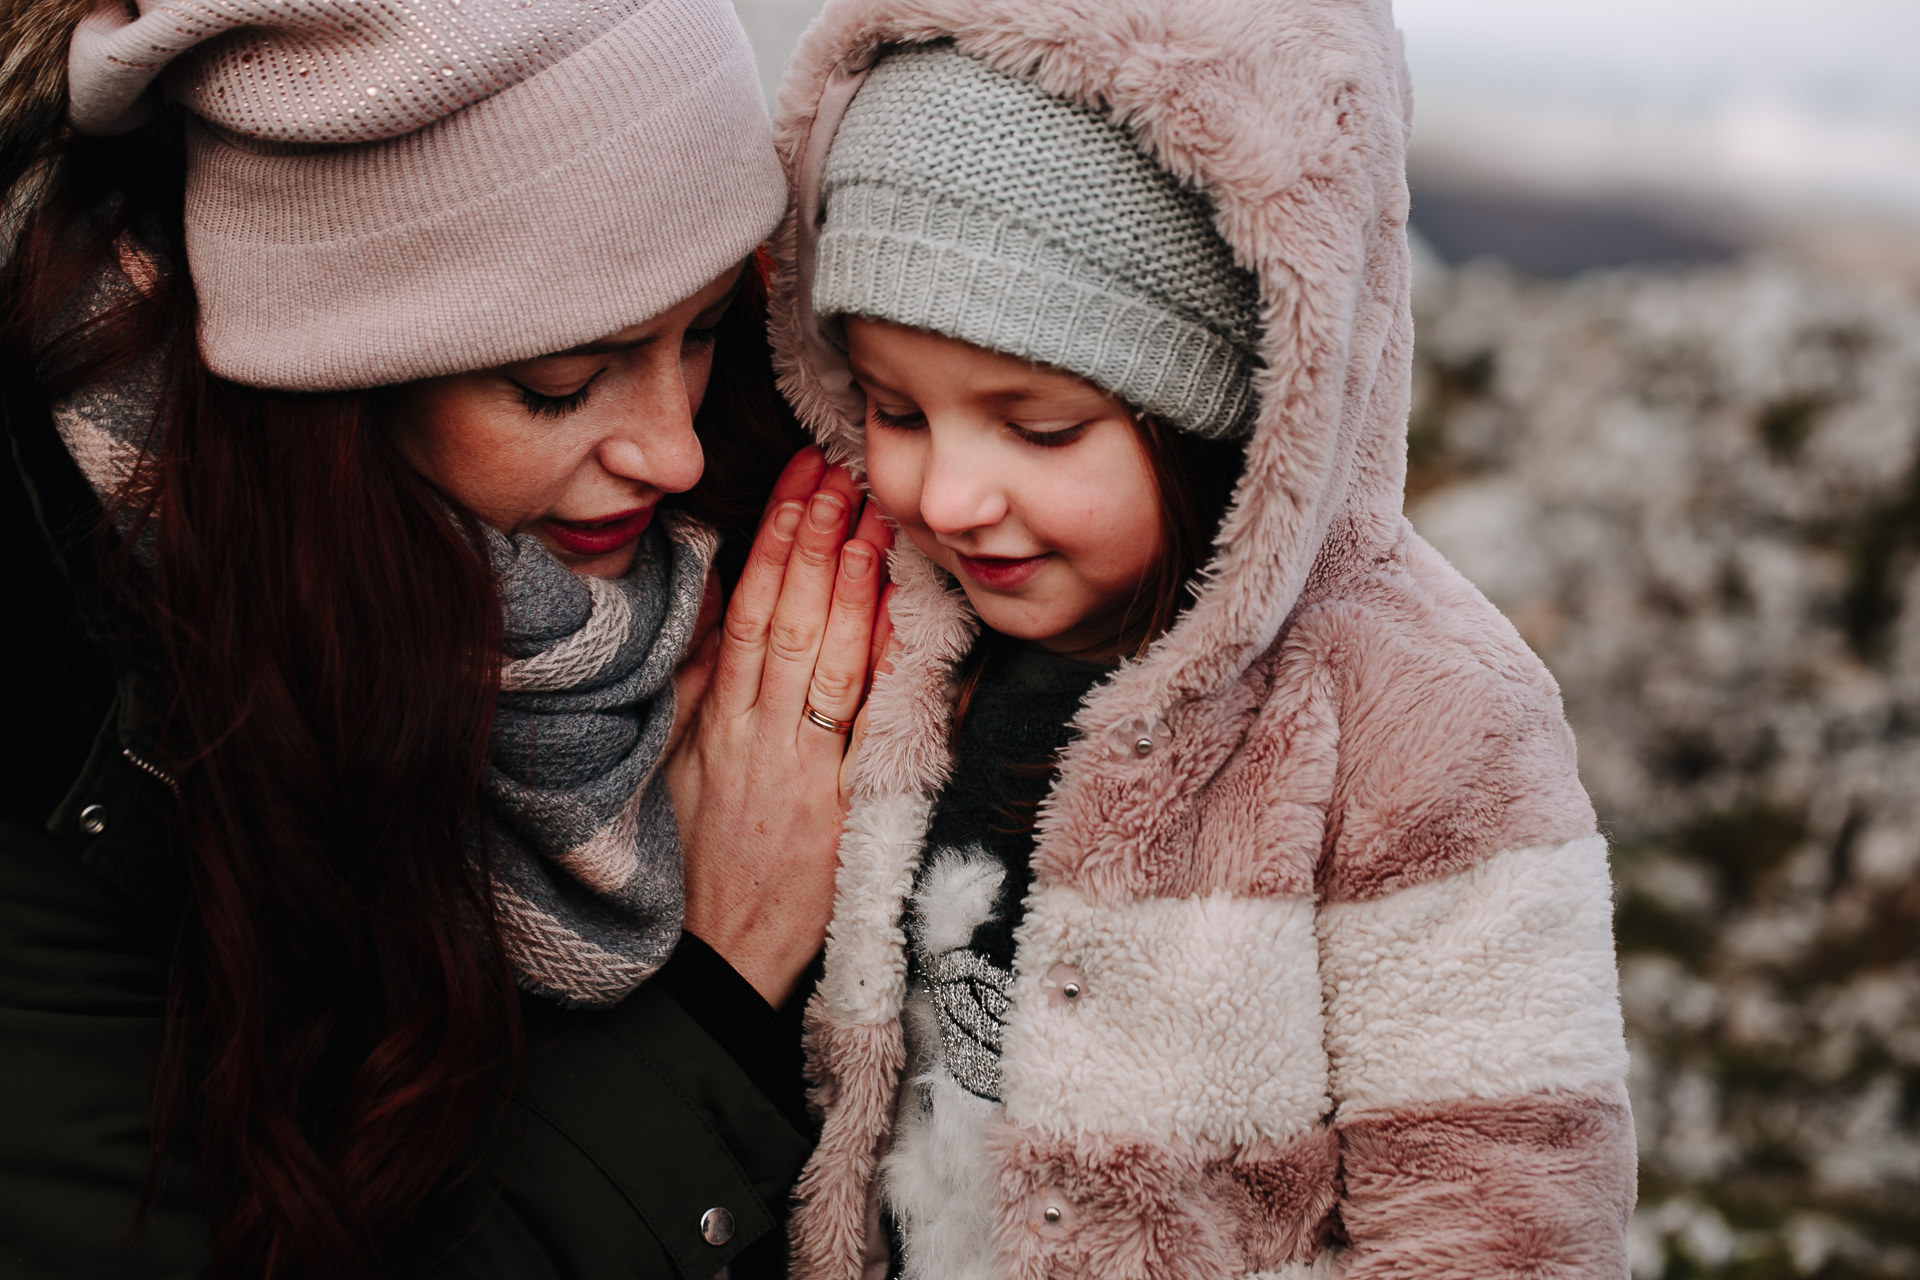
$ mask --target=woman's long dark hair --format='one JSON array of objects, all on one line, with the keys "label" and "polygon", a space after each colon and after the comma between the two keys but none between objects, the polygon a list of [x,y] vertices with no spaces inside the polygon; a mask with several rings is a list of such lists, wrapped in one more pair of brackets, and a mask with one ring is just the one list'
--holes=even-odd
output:
[{"label": "woman's long dark hair", "polygon": [[[401,459],[364,394],[296,395],[245,388],[210,375],[198,356],[181,221],[184,163],[179,122],[165,118],[126,139],[55,138],[33,171],[0,175],[23,214],[3,277],[3,357],[33,371],[43,397],[126,374],[158,351],[165,354],[147,463],[111,504],[95,545],[120,662],[144,667],[167,693],[166,756],[181,793],[178,837],[189,858],[192,897],[176,950],[155,1108],[155,1159],[169,1140],[196,1160],[220,1276],[346,1277],[373,1273],[383,1241],[465,1166],[489,1122],[492,1082],[519,1058],[519,1004],[492,916],[488,872],[462,838],[483,771],[498,681],[500,601],[471,526]],[[695,425],[734,466],[686,500],[698,511],[748,532],[796,429],[774,396],[763,327],[764,282],[758,271],[719,339],[709,405]],[[165,266],[145,291],[77,324],[62,308],[130,245]]]},{"label": "woman's long dark hair", "polygon": [[[470,1149],[485,1115],[490,1077],[514,1051],[518,1000],[492,923],[487,876],[461,839],[483,768],[498,677],[500,611],[490,572],[471,535],[379,431],[365,395],[277,395],[211,377],[197,355],[180,222],[183,165],[177,121],[122,140],[73,139],[52,162],[41,197],[25,215],[5,279],[7,358],[33,365],[45,396],[118,376],[162,352],[146,464],[112,501],[97,553],[110,599],[93,605],[121,623],[107,639],[122,664],[143,667],[167,693],[163,751],[182,795],[177,836],[187,852],[192,894],[173,963],[156,1101],[155,1144],[172,1138],[195,1154],[219,1275],[368,1275],[380,1246]],[[145,255],[165,265],[143,292],[77,324],[61,310],[103,266]]]}]

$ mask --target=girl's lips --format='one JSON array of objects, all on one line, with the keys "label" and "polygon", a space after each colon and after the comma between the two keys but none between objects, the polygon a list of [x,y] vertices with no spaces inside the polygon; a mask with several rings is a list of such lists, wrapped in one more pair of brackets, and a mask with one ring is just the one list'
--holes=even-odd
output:
[{"label": "girl's lips", "polygon": [[1030,581],[1048,559],[1047,555],[1018,558],[996,557],[974,557],[955,552],[956,559],[960,567],[969,578],[990,590],[1007,591],[1016,589]]},{"label": "girl's lips", "polygon": [[649,525],[654,508],[650,506],[595,521],[565,521],[549,518],[538,521],[542,531],[561,549],[578,556],[595,556],[607,554],[637,539]]}]

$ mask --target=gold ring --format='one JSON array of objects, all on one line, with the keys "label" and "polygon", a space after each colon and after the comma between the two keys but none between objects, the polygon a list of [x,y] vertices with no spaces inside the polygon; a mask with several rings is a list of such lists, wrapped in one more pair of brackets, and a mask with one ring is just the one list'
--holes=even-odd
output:
[{"label": "gold ring", "polygon": [[854,723],[854,719],[836,720],[820,712],[808,701],[803,706],[803,716],[814,725],[833,733],[842,734],[849,732]]}]

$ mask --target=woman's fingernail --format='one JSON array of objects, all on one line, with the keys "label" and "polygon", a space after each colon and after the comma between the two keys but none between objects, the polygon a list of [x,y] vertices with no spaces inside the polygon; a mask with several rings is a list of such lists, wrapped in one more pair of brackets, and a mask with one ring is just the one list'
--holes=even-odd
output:
[{"label": "woman's fingernail", "polygon": [[838,498],[826,493],[815,494],[809,505],[808,514],[810,523],[815,530],[825,532],[844,525],[845,504]]},{"label": "woman's fingernail", "polygon": [[843,573],[849,581],[860,581],[866,579],[873,567],[873,553],[864,545],[857,543],[850,543],[843,549],[842,558]]},{"label": "woman's fingernail", "polygon": [[784,502],[777,508],[773,518],[773,524],[777,533],[783,536],[791,536],[797,528],[801,517],[801,506],[795,502]]}]

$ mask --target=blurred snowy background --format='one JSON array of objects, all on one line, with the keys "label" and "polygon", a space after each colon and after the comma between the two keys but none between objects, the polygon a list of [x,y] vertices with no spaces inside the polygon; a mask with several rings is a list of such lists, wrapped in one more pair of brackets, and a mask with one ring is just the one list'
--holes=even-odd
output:
[{"label": "blurred snowy background", "polygon": [[[1583,773],[1615,846],[1618,931],[1643,1173],[1632,1244],[1635,1280],[1874,1280],[1920,1276],[1920,0],[1397,0],[1417,93],[1413,175],[1418,341],[1408,509],[1416,525],[1508,613],[1559,678],[1581,746]],[[768,90],[818,0],[735,0],[757,48]]]}]

